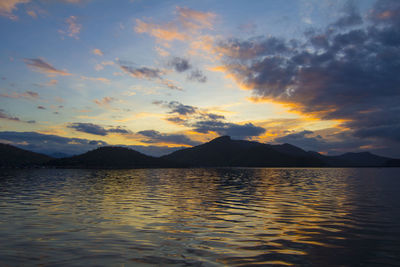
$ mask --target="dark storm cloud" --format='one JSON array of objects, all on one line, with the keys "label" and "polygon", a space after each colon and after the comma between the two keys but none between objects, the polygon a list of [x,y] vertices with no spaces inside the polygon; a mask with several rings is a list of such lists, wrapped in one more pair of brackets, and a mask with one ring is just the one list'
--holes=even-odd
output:
[{"label": "dark storm cloud", "polygon": [[95,135],[104,136],[105,136],[110,133],[114,133],[127,134],[131,132],[119,126],[115,128],[107,128],[107,129],[102,126],[96,124],[90,123],[72,123],[67,126],[67,127],[75,130],[76,131],[82,132]]},{"label": "dark storm cloud", "polygon": [[199,142],[192,140],[186,136],[185,135],[175,134],[171,134],[161,133],[157,131],[153,130],[147,130],[143,131],[140,131],[137,133],[144,136],[148,138],[145,140],[141,140],[142,142],[149,143],[161,143],[159,142],[166,143],[177,144],[188,145],[192,145],[192,146],[200,144]]},{"label": "dark storm cloud", "polygon": [[256,97],[268,99],[287,104],[295,110],[305,114],[311,114],[322,119],[330,119],[343,120],[343,126],[347,127],[356,136],[366,138],[378,138],[390,141],[399,141],[400,115],[399,109],[400,93],[400,1],[377,1],[372,11],[368,12],[367,21],[362,21],[362,17],[353,6],[348,6],[344,15],[326,29],[315,29],[307,32],[304,40],[285,40],[273,37],[259,37],[246,40],[232,39],[221,42],[216,50],[224,55],[223,61],[227,71],[231,73],[239,83],[253,91]]},{"label": "dark storm cloud", "polygon": [[362,18],[353,2],[349,0],[343,9],[343,16],[338,19],[333,25],[334,26],[341,28],[356,26],[362,24]]},{"label": "dark storm cloud", "polygon": [[187,59],[178,57],[173,57],[168,63],[169,66],[173,67],[175,71],[179,72],[183,72],[188,70],[192,67]]},{"label": "dark storm cloud", "polygon": [[202,71],[198,70],[194,70],[190,72],[190,73],[187,77],[188,80],[192,81],[196,81],[202,83],[203,83],[207,82],[207,78],[203,73]]},{"label": "dark storm cloud", "polygon": [[225,122],[217,120],[203,120],[197,122],[193,124],[194,130],[200,133],[204,133],[215,132],[221,135],[228,135],[234,138],[241,139],[246,139],[254,136],[258,136],[264,133],[265,129],[261,127],[256,126],[251,123],[247,123],[242,125],[233,123]]}]

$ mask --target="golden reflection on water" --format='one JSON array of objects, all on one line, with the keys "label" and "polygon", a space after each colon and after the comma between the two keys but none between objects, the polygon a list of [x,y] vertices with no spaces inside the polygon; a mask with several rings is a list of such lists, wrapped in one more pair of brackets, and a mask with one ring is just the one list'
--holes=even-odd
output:
[{"label": "golden reflection on water", "polygon": [[[0,223],[0,236],[11,242],[27,235],[26,246],[41,244],[35,252],[45,255],[36,261],[43,264],[50,256],[48,251],[56,251],[65,263],[74,263],[74,259],[67,256],[73,251],[82,257],[78,261],[96,258],[101,263],[121,263],[181,265],[202,263],[216,265],[262,264],[267,265],[293,265],[333,263],[333,265],[359,261],[362,254],[366,259],[376,242],[386,231],[382,226],[391,227],[391,232],[396,224],[380,214],[379,193],[386,189],[377,178],[382,177],[381,170],[351,169],[230,169],[163,169],[103,171],[99,170],[44,170],[21,177],[33,184],[21,191],[13,180],[5,180],[11,186],[3,196],[8,196],[9,207],[0,205],[0,210],[6,218]],[[396,262],[397,258],[393,256],[373,261],[383,263]],[[11,225],[4,220],[23,218],[24,222]],[[397,171],[383,171],[386,176],[397,176]],[[386,255],[395,253],[383,248]],[[9,235],[6,231],[15,231],[15,236]],[[366,242],[360,237],[369,237]],[[30,179],[35,175],[41,178]]]}]

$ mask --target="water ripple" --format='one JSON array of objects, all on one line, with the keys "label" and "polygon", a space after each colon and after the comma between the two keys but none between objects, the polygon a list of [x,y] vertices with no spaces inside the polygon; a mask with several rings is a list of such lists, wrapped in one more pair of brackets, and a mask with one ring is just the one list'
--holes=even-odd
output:
[{"label": "water ripple", "polygon": [[400,265],[400,169],[300,169],[227,168],[220,169],[77,170],[0,170],[0,266],[34,265],[55,266],[109,265],[248,266],[255,265],[294,266],[365,266]]}]

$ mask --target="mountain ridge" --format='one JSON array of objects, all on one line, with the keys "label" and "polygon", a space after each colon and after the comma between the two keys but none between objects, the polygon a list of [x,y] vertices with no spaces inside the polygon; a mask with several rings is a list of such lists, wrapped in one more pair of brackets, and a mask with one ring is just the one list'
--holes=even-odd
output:
[{"label": "mountain ridge", "polygon": [[[228,136],[221,136],[210,141],[197,146],[182,149],[160,157],[149,156],[129,148],[116,146],[103,146],[79,155],[62,158],[56,158],[22,149],[10,145],[0,144],[0,167],[4,168],[37,167],[60,168],[142,168],[170,168],[193,167],[400,167],[400,160],[376,155],[369,152],[349,152],[335,156],[326,156],[314,151],[306,151],[296,146],[287,143],[275,145],[243,140],[235,140]],[[6,157],[9,155],[20,155],[16,157]]]}]

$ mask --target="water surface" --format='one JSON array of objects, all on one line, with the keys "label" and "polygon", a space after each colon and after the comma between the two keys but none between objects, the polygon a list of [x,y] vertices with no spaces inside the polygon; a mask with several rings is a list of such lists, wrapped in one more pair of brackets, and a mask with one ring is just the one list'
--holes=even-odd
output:
[{"label": "water surface", "polygon": [[55,266],[65,265],[75,266],[105,265],[109,266],[154,265],[240,266],[269,264],[277,266],[300,265],[326,266],[330,265],[365,266],[400,265],[400,169],[349,169],[243,169],[158,169],[134,170],[0,170],[0,266],[34,265]]}]

